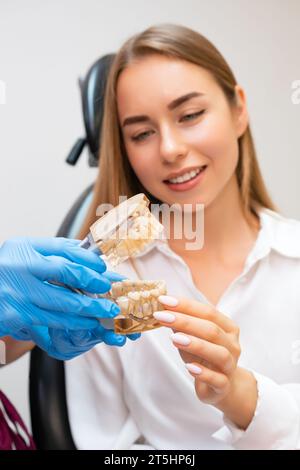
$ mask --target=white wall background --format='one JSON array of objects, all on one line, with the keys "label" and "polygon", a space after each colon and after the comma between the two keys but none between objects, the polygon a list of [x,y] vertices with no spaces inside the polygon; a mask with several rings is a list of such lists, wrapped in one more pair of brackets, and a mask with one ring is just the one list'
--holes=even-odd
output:
[{"label": "white wall background", "polygon": [[[300,0],[186,0],[182,3],[171,0],[108,0],[0,0],[0,78],[6,85],[6,104],[0,104],[0,242],[15,235],[49,236],[54,234],[66,212],[79,193],[95,178],[96,170],[87,168],[86,155],[75,168],[65,165],[64,159],[75,139],[83,134],[83,128],[77,79],[79,75],[84,75],[91,63],[101,55],[116,51],[127,37],[155,23],[169,22],[180,23],[195,29],[205,35],[218,47],[230,64],[240,84],[246,88],[252,126],[262,170],[273,198],[285,215],[300,219],[299,184],[300,162],[300,106],[292,103],[292,83],[300,78]],[[29,425],[28,388],[28,356],[0,370],[0,386],[10,397]]]}]

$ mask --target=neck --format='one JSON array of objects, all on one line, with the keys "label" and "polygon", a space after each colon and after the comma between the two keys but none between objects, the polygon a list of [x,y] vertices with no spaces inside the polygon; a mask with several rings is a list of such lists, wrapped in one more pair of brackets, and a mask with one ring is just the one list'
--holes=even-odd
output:
[{"label": "neck", "polygon": [[[174,238],[174,234],[171,228],[170,233],[169,246],[176,252],[181,255],[192,256],[208,256],[213,258],[222,262],[231,257],[233,253],[237,253],[237,258],[240,251],[252,245],[256,238],[259,227],[259,220],[251,213],[247,219],[243,209],[238,185],[235,175],[226,186],[220,195],[209,205],[204,210],[204,246],[199,250],[186,250],[185,246],[189,241],[184,236],[180,239]],[[194,219],[193,226],[196,226]],[[192,217],[196,217],[194,213]]]}]

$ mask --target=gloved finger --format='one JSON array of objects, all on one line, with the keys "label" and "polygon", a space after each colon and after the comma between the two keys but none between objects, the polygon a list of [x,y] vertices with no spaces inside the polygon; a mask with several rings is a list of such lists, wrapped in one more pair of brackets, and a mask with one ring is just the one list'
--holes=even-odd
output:
[{"label": "gloved finger", "polygon": [[120,312],[120,308],[116,304],[105,298],[99,298],[96,296],[89,296],[75,292],[62,286],[45,283],[36,279],[32,279],[32,287],[29,294],[29,298],[32,303],[42,309],[54,312],[62,312],[69,314],[88,316],[103,318],[111,318],[115,316]]},{"label": "gloved finger", "polygon": [[42,259],[41,258],[40,263],[33,264],[30,268],[32,274],[41,280],[50,281],[56,281],[71,287],[81,289],[91,293],[103,293],[108,291],[111,287],[110,281],[102,275],[87,267],[77,264],[56,256],[49,256]]},{"label": "gloved finger", "polygon": [[102,276],[106,278],[112,283],[112,282],[116,282],[121,281],[127,279],[127,277],[115,272],[111,271],[107,271],[103,273]]},{"label": "gloved finger", "polygon": [[15,332],[10,335],[11,336],[15,339],[21,341],[29,341],[32,339],[30,334],[28,330],[24,328],[22,328],[22,329]]},{"label": "gloved finger", "polygon": [[91,347],[103,341],[107,344],[112,345],[118,345],[122,346],[126,342],[126,338],[122,335],[118,335],[114,333],[114,330],[105,328],[99,323],[98,327],[91,329],[85,332],[89,334],[84,334],[84,332],[76,331],[78,332],[68,331],[73,340],[74,333],[76,334],[76,338],[82,341],[86,341],[90,347]]},{"label": "gloved finger", "polygon": [[107,345],[116,346],[123,346],[126,342],[126,337],[127,336],[115,334],[113,330],[105,330],[103,336],[103,340]]},{"label": "gloved finger", "polygon": [[[44,296],[37,295],[34,291],[31,294],[31,301],[34,300],[34,304],[37,310],[38,309],[48,313],[50,321],[50,312],[52,316],[51,318],[57,318],[65,325],[71,322],[72,326],[78,318],[78,324],[75,329],[80,329],[80,325],[85,324],[85,319],[93,320],[93,324],[89,327],[94,327],[98,326],[99,322],[97,319],[102,319],[113,318],[120,313],[120,307],[110,300],[103,298],[95,298],[65,290],[60,296],[54,295],[54,289],[64,289],[56,286],[46,286],[50,288]],[[47,319],[48,318],[45,318],[42,324],[52,326],[46,323]],[[72,329],[71,325],[66,327]]]},{"label": "gloved finger", "polygon": [[60,354],[60,359],[69,359],[89,350],[97,344],[103,341],[103,336],[100,332],[96,338],[92,332],[99,329],[95,328],[88,330],[80,330],[76,331],[72,330],[59,330],[49,329],[49,334],[51,339],[52,351],[55,350],[56,354]]},{"label": "gloved finger", "polygon": [[37,239],[33,238],[29,239],[34,249],[42,255],[47,256],[58,256],[63,257],[73,262],[84,266],[101,273],[106,270],[106,265],[103,259],[93,252],[80,247],[81,240],[62,238],[64,237],[57,237],[55,238],[39,238]]},{"label": "gloved finger", "polygon": [[96,318],[86,317],[74,314],[64,314],[61,312],[53,312],[37,307],[39,306],[32,305],[30,306],[31,316],[31,321],[32,325],[41,326],[45,326],[50,328],[65,329],[70,329],[74,330],[96,328],[98,325],[98,321]]},{"label": "gloved finger", "polygon": [[43,326],[32,326],[28,329],[28,333],[30,336],[32,341],[38,346],[42,349],[47,352],[49,348],[50,344],[50,339],[49,335],[48,328]]},{"label": "gloved finger", "polygon": [[141,337],[141,333],[135,333],[127,335],[127,339],[128,338],[133,341],[134,341],[139,338]]},{"label": "gloved finger", "polygon": [[47,353],[51,356],[59,360],[68,360],[73,358],[84,352],[80,346],[78,347],[74,346],[70,341],[68,333],[68,330],[63,330],[53,329],[49,328],[49,339],[50,339],[48,348]]},{"label": "gloved finger", "polygon": [[86,330],[68,330],[68,332],[64,332],[57,330],[56,331],[52,330],[51,335],[52,340],[54,344],[58,341],[65,340],[63,341],[68,343],[70,349],[77,348],[86,348],[90,345],[91,341],[91,329]]},{"label": "gloved finger", "polygon": [[99,343],[103,342],[104,331],[105,331],[103,327],[99,324],[97,328],[86,330],[70,331],[68,332],[70,340],[74,346],[80,346],[86,349],[89,349]]},{"label": "gloved finger", "polygon": [[44,327],[39,326],[37,327],[35,326],[30,329],[32,339],[36,344],[40,348],[44,350],[49,356],[53,357],[58,360],[68,360],[73,358],[77,356],[83,352],[82,348],[76,348],[69,343],[68,336],[68,330],[49,329]]}]

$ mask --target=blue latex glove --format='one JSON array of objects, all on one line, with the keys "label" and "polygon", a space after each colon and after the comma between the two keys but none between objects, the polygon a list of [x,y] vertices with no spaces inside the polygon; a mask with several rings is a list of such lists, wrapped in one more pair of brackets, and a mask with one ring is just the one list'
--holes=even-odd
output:
[{"label": "blue latex glove", "polygon": [[91,293],[103,293],[109,290],[111,286],[110,280],[120,280],[124,278],[116,273],[105,272],[106,266],[103,260],[94,253],[84,249],[79,246],[80,241],[61,238],[16,238],[5,242],[0,249],[0,336],[8,335],[17,339],[26,340],[31,339],[30,330],[32,326],[41,325],[51,328],[74,330],[81,330],[99,328],[99,321],[95,318],[112,318],[121,311],[117,305],[106,299],[98,299],[75,293],[66,288],[48,283],[52,281],[63,283],[74,288],[79,288]]},{"label": "blue latex glove", "polygon": [[[123,346],[126,342],[126,336],[116,334],[111,330],[105,329],[99,323],[97,327],[89,330],[68,330],[52,329],[44,327],[32,327],[31,331],[32,339],[35,343],[49,355],[60,360],[69,360],[89,350],[99,343],[104,342],[109,345],[114,346]],[[134,340],[140,337],[140,333],[128,335],[127,337]]]}]

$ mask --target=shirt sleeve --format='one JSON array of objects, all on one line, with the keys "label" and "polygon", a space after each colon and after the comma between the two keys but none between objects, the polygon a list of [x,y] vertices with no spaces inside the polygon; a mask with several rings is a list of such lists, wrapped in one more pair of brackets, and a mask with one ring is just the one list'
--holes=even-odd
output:
[{"label": "shirt sleeve", "polygon": [[214,433],[213,437],[218,440],[233,446],[235,449],[244,450],[300,450],[300,384],[289,384],[279,385],[269,378],[251,370],[256,379],[258,390],[258,401],[254,416],[251,422],[246,430],[242,430],[237,427],[230,421],[224,417],[224,426]]},{"label": "shirt sleeve", "polygon": [[117,348],[108,346],[103,343],[87,353],[65,363],[66,377],[66,388],[69,418],[74,441],[78,449],[123,449],[138,448],[140,444],[135,444],[141,437],[138,427],[125,403],[123,391],[122,367]]}]

